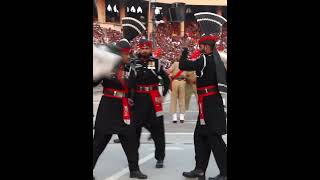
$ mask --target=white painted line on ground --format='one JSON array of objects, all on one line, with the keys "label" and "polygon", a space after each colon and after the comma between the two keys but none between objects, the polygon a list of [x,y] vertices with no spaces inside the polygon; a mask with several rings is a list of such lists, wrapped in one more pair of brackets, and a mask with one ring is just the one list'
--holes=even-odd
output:
[{"label": "white painted line on ground", "polygon": [[[120,171],[105,179],[106,180],[116,180],[120,178],[122,176],[128,173],[129,173],[129,168],[127,167],[124,169],[123,169]],[[155,152],[151,153],[142,159],[139,160],[139,165],[140,165],[146,162],[154,157],[154,153]]]},{"label": "white painted line on ground", "polygon": [[[185,122],[182,124],[196,124],[198,122],[194,121],[196,122]],[[165,125],[172,124],[174,123],[171,122],[165,122]],[[177,124],[178,124],[178,123],[177,122]],[[181,123],[180,122],[180,124],[181,124]]]},{"label": "white painted line on ground", "polygon": [[[166,150],[184,150],[184,148],[178,147],[166,147]],[[148,149],[154,151],[155,150],[154,146],[153,148]]]},{"label": "white painted line on ground", "polygon": [[[195,133],[191,132],[169,132],[165,133],[165,135],[192,135]],[[151,133],[147,133],[143,132],[142,135],[148,135]]]}]

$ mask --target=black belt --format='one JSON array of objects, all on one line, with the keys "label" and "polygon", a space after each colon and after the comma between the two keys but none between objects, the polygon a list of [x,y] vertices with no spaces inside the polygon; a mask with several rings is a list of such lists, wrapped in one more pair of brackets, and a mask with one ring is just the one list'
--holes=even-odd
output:
[{"label": "black belt", "polygon": [[137,90],[140,91],[145,91],[158,90],[158,86],[137,86]]},{"label": "black belt", "polygon": [[199,95],[206,94],[212,92],[217,92],[218,90],[216,86],[207,86],[209,87],[198,88],[197,91],[198,96]]},{"label": "black belt", "polygon": [[128,97],[128,93],[126,93],[121,91],[106,89],[104,89],[104,95],[107,95],[121,98],[126,97]]},{"label": "black belt", "polygon": [[180,80],[178,81],[185,80],[186,80],[186,78],[177,78],[173,80]]}]

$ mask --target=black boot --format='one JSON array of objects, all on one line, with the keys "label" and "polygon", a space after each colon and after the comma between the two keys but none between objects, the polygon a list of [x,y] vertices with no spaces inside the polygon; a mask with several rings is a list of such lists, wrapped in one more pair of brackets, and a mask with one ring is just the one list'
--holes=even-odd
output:
[{"label": "black boot", "polygon": [[227,180],[227,176],[223,176],[219,174],[219,175],[215,177],[213,178],[211,177],[207,180]]},{"label": "black boot", "polygon": [[163,166],[163,160],[158,160],[156,164],[156,168],[163,168],[164,164]]},{"label": "black boot", "polygon": [[189,172],[183,172],[183,176],[189,178],[194,178],[198,177],[199,179],[203,179],[205,178],[205,174],[202,170],[198,169],[194,169],[196,170],[193,170]]},{"label": "black boot", "polygon": [[137,171],[131,171],[130,174],[130,178],[147,179],[147,175],[143,174],[140,170]]}]

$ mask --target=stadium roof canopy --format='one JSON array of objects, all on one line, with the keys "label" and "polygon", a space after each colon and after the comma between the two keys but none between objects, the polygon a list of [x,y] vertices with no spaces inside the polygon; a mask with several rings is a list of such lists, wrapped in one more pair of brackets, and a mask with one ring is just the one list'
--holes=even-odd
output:
[{"label": "stadium roof canopy", "polygon": [[[179,2],[184,3],[186,3],[186,5],[204,5],[221,6],[227,6],[227,0],[151,0],[151,2],[166,3],[170,4],[178,2],[179,4]],[[146,0],[144,1],[148,1],[150,0]]]}]

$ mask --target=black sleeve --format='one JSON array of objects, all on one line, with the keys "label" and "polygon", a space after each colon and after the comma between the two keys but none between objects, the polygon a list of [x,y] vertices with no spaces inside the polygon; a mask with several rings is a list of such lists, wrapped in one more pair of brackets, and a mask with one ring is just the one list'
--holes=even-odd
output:
[{"label": "black sleeve", "polygon": [[216,72],[218,85],[218,88],[221,93],[227,93],[227,75],[225,67],[223,61],[222,61],[220,56],[218,52],[216,52],[218,51],[214,52],[214,60],[216,68]]},{"label": "black sleeve", "polygon": [[187,59],[188,53],[188,49],[186,48],[185,47],[180,58],[179,64],[179,68],[180,70],[191,71],[201,71],[203,67],[203,61],[204,63],[203,57],[204,56],[202,56],[196,60],[195,61],[191,61]]},{"label": "black sleeve", "polygon": [[168,75],[164,70],[162,66],[159,64],[161,63],[157,64],[160,66],[159,74],[161,77],[163,81],[163,86],[164,88],[162,94],[163,96],[167,96],[166,95],[169,89],[170,85],[170,80]]},{"label": "black sleeve", "polygon": [[134,101],[136,86],[136,74],[134,64],[130,64],[129,71],[128,85],[129,89],[129,98],[133,99]]}]

